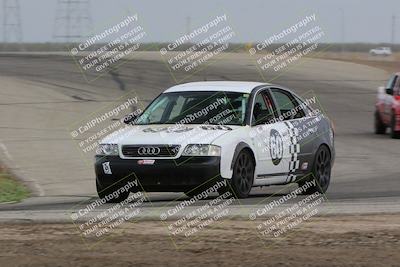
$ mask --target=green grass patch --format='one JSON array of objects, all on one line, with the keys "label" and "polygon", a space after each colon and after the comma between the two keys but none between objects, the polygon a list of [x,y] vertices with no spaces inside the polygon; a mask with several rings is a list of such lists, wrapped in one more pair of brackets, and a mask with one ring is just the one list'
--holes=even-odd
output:
[{"label": "green grass patch", "polygon": [[9,173],[1,172],[0,173],[0,203],[5,202],[17,202],[28,197],[29,196],[29,192],[27,188],[22,184],[15,180]]}]

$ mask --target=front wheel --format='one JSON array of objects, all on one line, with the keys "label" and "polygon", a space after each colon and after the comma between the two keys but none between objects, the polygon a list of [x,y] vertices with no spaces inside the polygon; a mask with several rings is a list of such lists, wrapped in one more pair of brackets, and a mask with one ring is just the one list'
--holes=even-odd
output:
[{"label": "front wheel", "polygon": [[[315,181],[315,185],[307,188],[304,194],[312,194],[317,192],[321,193],[325,193],[329,187],[331,174],[331,158],[329,150],[326,146],[321,146],[317,151],[314,162],[312,170],[312,176],[311,181]],[[299,182],[299,187],[301,187],[309,180],[303,181],[303,180]]]},{"label": "front wheel", "polygon": [[249,194],[253,185],[255,166],[253,159],[249,151],[243,149],[239,154],[234,165],[233,170],[233,174],[232,179],[229,180],[230,189],[234,195],[238,198],[246,198]]},{"label": "front wheel", "polygon": [[376,134],[385,134],[386,132],[386,127],[384,123],[382,121],[378,111],[376,109],[374,118],[375,117],[374,121],[375,131]]},{"label": "front wheel", "polygon": [[130,193],[126,191],[122,192],[119,191],[120,187],[108,186],[110,187],[103,188],[96,179],[96,187],[99,198],[103,199],[108,203],[119,203],[127,199]]}]

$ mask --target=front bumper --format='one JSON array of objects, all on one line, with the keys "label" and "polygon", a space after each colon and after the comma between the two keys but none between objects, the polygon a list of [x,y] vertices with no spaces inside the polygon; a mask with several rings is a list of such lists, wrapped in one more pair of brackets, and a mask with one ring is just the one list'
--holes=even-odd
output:
[{"label": "front bumper", "polygon": [[[169,192],[178,192],[187,191],[203,184],[214,183],[221,180],[220,173],[220,157],[181,157],[178,159],[156,159],[153,164],[149,165],[139,164],[139,159],[122,159],[118,156],[96,156],[95,169],[97,182],[104,188],[113,185],[123,184],[129,181],[132,181],[137,178],[142,190],[148,191]],[[105,173],[103,164],[108,165],[110,174]]]}]

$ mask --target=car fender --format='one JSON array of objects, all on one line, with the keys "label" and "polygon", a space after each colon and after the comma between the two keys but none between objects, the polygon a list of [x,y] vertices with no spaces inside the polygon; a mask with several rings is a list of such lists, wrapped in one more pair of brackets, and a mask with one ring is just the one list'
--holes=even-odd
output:
[{"label": "car fender", "polygon": [[325,133],[320,135],[315,139],[312,153],[312,157],[310,158],[311,166],[313,166],[316,153],[320,146],[325,145],[329,149],[331,156],[331,162],[332,166],[333,166],[335,159],[334,137],[333,129],[331,127],[329,119],[325,118],[321,122],[322,131]]},{"label": "car fender", "polygon": [[[249,126],[245,126],[226,134],[218,138],[212,143],[221,147],[221,162],[220,169],[221,177],[231,179],[233,174],[233,165],[239,153],[242,149],[247,148],[251,150],[255,155],[254,150],[249,133]],[[255,157],[255,163],[257,160]],[[256,157],[256,155],[253,156]]]},{"label": "car fender", "polygon": [[248,149],[253,153],[255,166],[256,164],[255,157],[254,153],[249,144],[248,144],[244,142],[239,142],[241,143],[238,143],[234,151],[234,152],[231,163],[231,168],[233,171],[233,167],[236,161],[239,154],[242,150],[247,148]]}]

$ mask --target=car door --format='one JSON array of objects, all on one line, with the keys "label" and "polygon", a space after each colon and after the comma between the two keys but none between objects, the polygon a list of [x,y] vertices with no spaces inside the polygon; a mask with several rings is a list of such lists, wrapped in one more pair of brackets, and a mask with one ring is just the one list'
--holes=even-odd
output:
[{"label": "car door", "polygon": [[400,80],[398,75],[396,75],[396,80],[393,87],[393,93],[392,95],[388,95],[389,100],[388,101],[387,110],[389,118],[389,123],[391,122],[392,114],[393,116],[392,111],[396,100],[395,98],[398,94],[399,96],[400,88]]},{"label": "car door", "polygon": [[287,159],[289,156],[289,148],[284,141],[284,135],[287,131],[287,127],[284,122],[279,121],[277,111],[273,100],[268,89],[262,89],[255,94],[251,114],[251,129],[250,133],[252,141],[256,151],[257,160],[254,185],[283,184],[287,179],[287,172],[289,168]]},{"label": "car door", "polygon": [[[391,112],[393,101],[393,95],[392,95],[385,93],[383,101],[383,119],[386,125],[390,123],[391,116]],[[387,90],[389,88],[395,91],[398,86],[399,88],[399,82],[398,75],[394,75],[389,80],[386,86]]]},{"label": "car door", "polygon": [[321,119],[318,115],[313,113],[301,99],[285,89],[279,88],[271,88],[271,93],[274,100],[281,119],[285,124],[287,128],[287,132],[285,135],[284,141],[289,148],[289,152],[285,160],[288,167],[286,181],[287,183],[295,181],[298,175],[306,171],[310,167],[308,163],[311,162],[312,153],[314,144],[313,140],[318,137],[319,123]]}]

